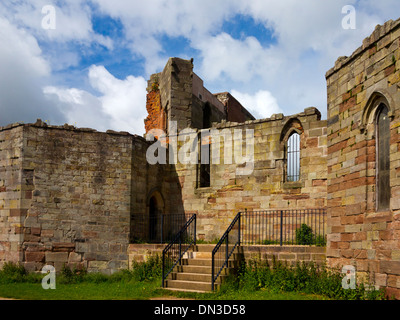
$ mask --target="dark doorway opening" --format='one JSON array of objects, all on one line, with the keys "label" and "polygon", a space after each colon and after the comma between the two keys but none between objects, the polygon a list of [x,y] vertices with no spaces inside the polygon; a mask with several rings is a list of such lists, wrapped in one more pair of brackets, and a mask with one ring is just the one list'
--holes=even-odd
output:
[{"label": "dark doorway opening", "polygon": [[149,237],[150,241],[152,241],[156,240],[157,234],[157,226],[158,210],[157,199],[156,201],[155,197],[151,197],[149,204]]}]

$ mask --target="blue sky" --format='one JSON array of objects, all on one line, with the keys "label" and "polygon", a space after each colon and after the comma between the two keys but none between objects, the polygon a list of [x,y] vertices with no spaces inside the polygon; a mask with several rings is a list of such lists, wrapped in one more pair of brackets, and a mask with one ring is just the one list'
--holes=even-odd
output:
[{"label": "blue sky", "polygon": [[[258,118],[270,117],[273,113],[296,114],[311,106],[317,107],[326,119],[326,89],[325,74],[339,56],[350,55],[374,29],[375,25],[400,17],[400,0],[383,0],[379,2],[370,0],[283,0],[278,2],[270,0],[202,0],[150,0],[146,1],[124,0],[70,0],[14,0],[0,3],[0,40],[3,45],[0,49],[0,125],[16,122],[35,122],[38,117],[55,125],[67,123],[82,127],[88,127],[103,131],[110,129],[142,135],[144,131],[143,120],[146,116],[145,101],[147,80],[151,74],[162,70],[169,57],[194,58],[194,70],[203,80],[206,87],[212,92],[229,91]],[[354,6],[356,14],[355,29],[342,29],[342,21],[345,16],[341,9],[346,5]],[[45,9],[49,7],[54,8],[54,28],[43,28],[43,20],[53,17]]]}]

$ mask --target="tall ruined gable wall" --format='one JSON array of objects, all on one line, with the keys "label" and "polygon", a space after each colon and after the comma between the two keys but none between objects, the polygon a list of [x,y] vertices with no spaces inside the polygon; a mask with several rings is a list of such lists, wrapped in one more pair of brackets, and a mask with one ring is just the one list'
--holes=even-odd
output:
[{"label": "tall ruined gable wall", "polygon": [[[372,271],[377,286],[386,286],[399,297],[400,277],[400,135],[400,20],[387,22],[382,26],[377,26],[372,35],[364,40],[363,45],[354,52],[352,56],[339,58],[334,67],[326,73],[328,93],[328,204],[328,239],[327,256],[329,264],[340,268],[344,265],[355,265],[358,277]],[[390,128],[390,146],[388,150],[390,161],[390,207],[386,210],[377,211],[377,159],[379,155],[376,148],[376,120],[378,108],[382,102],[389,108]]]}]

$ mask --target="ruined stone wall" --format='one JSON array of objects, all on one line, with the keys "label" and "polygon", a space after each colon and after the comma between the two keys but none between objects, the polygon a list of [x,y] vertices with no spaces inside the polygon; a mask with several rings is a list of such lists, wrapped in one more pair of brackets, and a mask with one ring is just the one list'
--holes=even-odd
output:
[{"label": "ruined stone wall", "polygon": [[[171,57],[162,72],[151,76],[147,88],[151,88],[158,82],[162,109],[166,110],[167,118],[167,132],[168,165],[163,165],[164,175],[171,183],[158,188],[176,205],[171,205],[176,211],[188,214],[199,213],[198,234],[208,240],[219,238],[235,214],[240,210],[249,209],[324,208],[326,204],[326,121],[321,121],[319,111],[314,108],[308,108],[303,113],[290,117],[275,115],[270,119],[245,121],[253,117],[229,94],[212,95],[203,85],[202,79],[193,74],[193,62]],[[182,164],[175,155],[175,162],[171,165],[171,153],[178,152],[185,143],[181,140],[175,145],[172,140],[185,129],[193,129],[196,135],[200,134],[202,128],[206,128],[213,125],[216,130],[229,130],[233,135],[233,129],[238,128],[242,131],[244,137],[246,129],[255,129],[255,165],[254,170],[248,177],[235,174],[240,165],[232,164],[212,164],[210,187],[200,188],[199,178],[201,169],[198,163]],[[295,129],[301,134],[301,179],[297,183],[286,182],[285,149],[289,133]],[[176,132],[171,130],[169,121],[177,121]],[[225,121],[230,109],[231,119],[237,119],[239,123]],[[207,108],[209,108],[209,126],[204,119]],[[224,140],[221,139],[222,144],[220,148],[224,150]],[[224,101],[231,104],[224,105]]]},{"label": "ruined stone wall", "polygon": [[[21,183],[23,173],[21,170],[22,162],[23,132],[23,127],[19,125],[10,125],[0,131],[0,269],[5,261],[17,262],[21,260],[22,254],[20,247],[23,235],[22,218],[26,215],[25,202],[23,199],[31,197],[31,190],[27,190]],[[25,179],[31,179],[31,177],[25,177]]]},{"label": "ruined stone wall", "polygon": [[24,238],[22,246],[25,265],[29,270],[39,268],[41,263],[54,264],[58,271],[64,263],[82,265],[89,270],[98,270],[109,272],[128,266],[126,251],[129,240],[130,225],[133,137],[127,133],[101,133],[90,129],[84,130],[67,126],[61,127],[46,127],[40,123],[24,126],[24,148],[22,170],[30,173],[33,179],[22,181],[31,191],[31,197],[25,200],[26,215],[23,220]]},{"label": "ruined stone wall", "polygon": [[0,262],[9,261],[22,262],[28,270],[39,270],[45,264],[53,264],[59,272],[64,264],[109,273],[128,266],[127,249],[131,227],[130,213],[136,208],[131,202],[141,201],[132,195],[142,193],[141,186],[134,183],[132,171],[148,173],[142,168],[133,168],[134,148],[147,143],[141,138],[126,133],[109,131],[103,133],[90,129],[77,129],[72,126],[48,126],[39,119],[35,124],[19,125],[11,125],[0,130],[0,204],[1,208],[0,225]]},{"label": "ruined stone wall", "polygon": [[34,124],[16,124],[0,129],[0,265],[6,261],[21,262],[27,270],[34,271],[40,270],[44,264],[53,264],[59,272],[64,265],[72,267],[83,267],[90,271],[98,271],[109,273],[128,267],[127,247],[129,243],[137,239],[148,237],[149,200],[153,195],[157,198],[159,214],[184,214],[181,198],[179,179],[175,172],[173,165],[150,165],[146,158],[146,152],[150,143],[143,138],[124,132],[115,132],[110,130],[105,133],[91,129],[77,128],[68,125],[51,127],[39,120]]},{"label": "ruined stone wall", "polygon": [[[267,246],[256,245],[252,246],[241,246],[238,250],[244,260],[258,259],[267,261],[272,266],[273,260],[292,265],[303,262],[307,263],[312,262],[320,265],[324,265],[326,261],[326,247],[304,246],[273,246],[271,245]],[[157,244],[130,244],[128,248],[129,260],[129,269],[133,268],[133,263],[147,261],[151,255],[161,255],[165,245]],[[214,245],[205,245],[199,244],[197,248],[204,247],[210,252],[214,249]]]},{"label": "ruined stone wall", "polygon": [[[176,165],[176,171],[180,179],[184,209],[189,212],[198,213],[197,229],[199,238],[210,240],[220,238],[236,214],[244,210],[326,208],[326,121],[320,120],[320,112],[314,108],[308,108],[302,113],[289,117],[285,117],[281,114],[275,115],[268,119],[249,121],[242,124],[225,122],[217,124],[213,128],[219,131],[228,130],[232,138],[234,129],[241,131],[243,139],[242,154],[245,155],[246,145],[245,141],[246,129],[254,129],[254,169],[250,174],[240,175],[237,170],[245,167],[233,161],[232,165],[224,163],[224,150],[226,141],[220,138],[220,164],[215,164],[215,156],[211,151],[211,176],[210,187],[200,188],[198,184],[198,176],[199,164]],[[296,126],[301,134],[300,180],[295,182],[286,182],[285,177],[285,147],[287,134]],[[238,151],[238,146],[233,141],[232,146],[233,154]]]},{"label": "ruined stone wall", "polygon": [[165,110],[161,107],[161,96],[156,82],[153,87],[149,89],[146,99],[146,108],[148,113],[148,117],[144,120],[145,124],[145,128],[146,132],[148,132],[153,129],[160,129],[164,131],[166,130],[166,114]]},{"label": "ruined stone wall", "polygon": [[160,82],[160,90],[166,92],[161,95],[163,105],[167,105],[167,117],[168,121],[176,121],[178,124],[178,131],[192,126],[192,88],[193,66],[190,61],[174,58],[170,58],[161,75]]},{"label": "ruined stone wall", "polygon": [[[399,195],[400,187],[400,146],[399,141],[400,113],[400,20],[387,22],[384,26],[377,26],[372,35],[364,40],[363,45],[354,52],[351,57],[340,57],[334,67],[326,73],[328,91],[328,226],[329,224],[327,255],[329,264],[340,268],[344,265],[352,265],[356,267],[357,276],[361,276],[367,272],[372,272],[376,286],[388,286],[388,292],[396,294],[399,298],[400,280],[400,207]],[[382,102],[388,107],[390,122],[390,182],[391,195],[390,209],[377,211],[377,180],[376,120],[378,107]]]},{"label": "ruined stone wall", "polygon": [[[159,119],[154,121],[154,123],[160,122],[160,128],[168,133],[170,129],[168,126],[170,121],[176,121],[178,131],[188,128],[203,128],[203,122],[205,106],[207,104],[210,109],[210,122],[219,122],[225,118],[224,107],[222,103],[203,86],[203,82],[193,71],[193,61],[176,58],[170,58],[162,72],[152,75],[148,83],[148,101],[155,101],[153,96],[157,95],[151,91],[156,82],[158,84],[161,110],[166,114],[166,118],[161,121],[161,114],[156,115],[156,108],[151,108],[149,119]],[[166,131],[161,125],[164,120]]]},{"label": "ruined stone wall", "polygon": [[233,122],[237,122],[241,123],[246,121],[249,120],[255,120],[254,116],[253,116],[241,105],[242,104],[228,92],[222,92],[224,93],[219,93],[215,95],[224,105],[227,115],[227,121]]},{"label": "ruined stone wall", "polygon": [[[138,242],[142,243],[149,240],[149,227],[150,219],[149,204],[151,197],[155,197],[159,214],[167,215],[184,216],[184,212],[182,204],[179,179],[175,171],[174,165],[164,164],[151,164],[147,161],[146,156],[147,149],[154,142],[147,142],[142,138],[136,137],[133,143],[134,149],[132,164],[132,184],[131,233],[130,242]],[[159,223],[156,228],[159,232]],[[157,237],[161,235],[157,231]]]}]

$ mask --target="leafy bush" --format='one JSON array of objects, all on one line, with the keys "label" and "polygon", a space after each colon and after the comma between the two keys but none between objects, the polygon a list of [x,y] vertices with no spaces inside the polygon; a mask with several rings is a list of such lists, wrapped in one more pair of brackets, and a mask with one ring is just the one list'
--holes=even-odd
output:
[{"label": "leafy bush", "polygon": [[[133,270],[121,270],[111,275],[107,275],[99,272],[88,273],[86,269],[82,268],[71,268],[66,265],[64,265],[61,271],[57,276],[57,283],[69,284],[87,282],[95,283],[114,282],[145,281],[151,281],[161,277],[162,269],[162,258],[158,255],[152,255],[144,262],[133,262]],[[28,273],[22,264],[18,264],[10,262],[6,262],[0,272],[0,283],[10,283],[21,282],[40,283],[45,275],[36,272]]]},{"label": "leafy bush", "polygon": [[251,259],[242,265],[239,275],[239,288],[252,291],[257,290],[269,290],[273,292],[301,292],[309,294],[316,294],[335,299],[362,300],[377,300],[385,298],[383,290],[368,290],[367,287],[373,287],[362,283],[358,284],[354,290],[342,288],[342,283],[343,275],[339,271],[329,270],[324,266],[320,266],[314,263],[298,263],[294,266],[290,266],[286,263],[277,261],[273,258],[271,266],[268,261],[257,259]]},{"label": "leafy bush", "polygon": [[157,278],[161,277],[162,269],[162,259],[160,255],[150,255],[147,261],[138,263],[140,262],[133,261],[133,265],[132,272],[133,278],[138,281],[153,280]]},{"label": "leafy bush", "polygon": [[296,229],[296,243],[300,245],[311,245],[313,244],[314,236],[313,232],[311,227],[310,227],[306,224],[302,224],[300,228],[298,229]]},{"label": "leafy bush", "polygon": [[296,244],[301,245],[312,245],[314,244],[318,246],[324,246],[326,245],[326,241],[325,236],[321,235],[315,235],[313,232],[312,228],[306,224],[302,224],[300,228],[296,229]]},{"label": "leafy bush", "polygon": [[62,283],[77,283],[81,282],[85,280],[87,274],[87,270],[84,268],[72,268],[72,269],[65,264],[64,264],[60,275],[57,280],[58,281]]},{"label": "leafy bush", "polygon": [[2,270],[0,272],[0,279],[4,282],[10,283],[11,282],[22,282],[27,273],[23,265],[14,263],[12,262],[6,262],[3,266]]},{"label": "leafy bush", "polygon": [[0,283],[14,283],[27,282],[36,283],[40,282],[43,276],[38,274],[32,273],[28,273],[25,269],[23,265],[19,263],[7,262],[3,266],[3,267],[0,271]]},{"label": "leafy bush", "polygon": [[315,245],[318,246],[322,246],[320,247],[326,246],[326,237],[323,235],[317,235],[315,241]]}]

